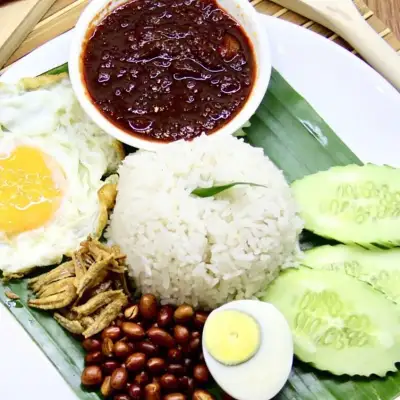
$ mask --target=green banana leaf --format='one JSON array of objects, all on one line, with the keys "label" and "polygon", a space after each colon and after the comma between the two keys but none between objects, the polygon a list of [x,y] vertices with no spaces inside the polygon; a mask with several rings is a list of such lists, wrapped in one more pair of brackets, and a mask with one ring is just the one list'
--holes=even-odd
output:
[{"label": "green banana leaf", "polygon": [[[287,178],[291,182],[308,174],[327,169],[335,165],[343,165],[361,162],[321,118],[309,104],[290,86],[278,72],[274,69],[267,94],[258,110],[251,120],[251,128],[245,128],[247,141],[254,146],[261,147],[279,168],[283,170]],[[79,398],[83,400],[100,398],[99,394],[87,392],[80,384],[80,376],[84,363],[84,354],[77,339],[64,331],[48,313],[30,309],[27,305],[28,292],[26,280],[9,283],[0,287],[0,299],[44,352],[65,379]],[[280,400],[393,400],[400,394],[400,373],[391,374],[384,378],[362,378],[338,377],[318,371],[300,362],[295,360],[293,371],[285,387],[275,399]],[[319,238],[308,232],[304,232],[301,239],[303,248],[308,248],[325,243],[324,239]],[[7,287],[21,297],[19,301],[10,301],[5,294]],[[221,391],[216,387],[209,387],[217,399],[221,399]],[[48,72],[54,74],[68,71],[65,65]]]}]

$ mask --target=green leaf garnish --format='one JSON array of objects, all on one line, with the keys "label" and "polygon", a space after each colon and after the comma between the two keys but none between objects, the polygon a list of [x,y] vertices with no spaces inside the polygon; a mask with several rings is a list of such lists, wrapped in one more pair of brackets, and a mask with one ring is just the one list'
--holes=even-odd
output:
[{"label": "green leaf garnish", "polygon": [[230,189],[233,187],[240,185],[246,185],[256,187],[262,187],[267,188],[267,186],[259,184],[247,182],[235,182],[229,184],[218,186],[214,186],[206,188],[197,188],[192,191],[191,194],[198,196],[203,198],[212,197],[222,192]]}]

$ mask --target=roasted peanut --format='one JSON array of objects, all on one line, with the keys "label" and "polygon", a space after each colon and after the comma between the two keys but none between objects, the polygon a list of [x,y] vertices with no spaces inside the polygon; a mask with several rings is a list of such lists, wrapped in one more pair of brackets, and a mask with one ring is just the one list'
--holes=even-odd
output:
[{"label": "roasted peanut", "polygon": [[88,353],[85,357],[85,363],[86,365],[101,364],[101,363],[103,360],[103,356],[102,352],[98,351],[94,351],[96,352]]},{"label": "roasted peanut", "polygon": [[182,350],[179,348],[168,349],[168,359],[173,362],[177,362],[181,361],[183,356],[182,354]]},{"label": "roasted peanut", "polygon": [[156,383],[160,385],[160,377],[158,376],[154,376],[152,380],[152,383]]},{"label": "roasted peanut", "polygon": [[185,343],[189,340],[190,336],[189,330],[184,326],[180,325],[176,325],[174,328],[174,337],[177,343],[181,344]]},{"label": "roasted peanut", "polygon": [[104,397],[108,397],[110,396],[112,392],[111,381],[111,376],[107,376],[104,380],[101,386],[101,390],[100,388],[101,393]]},{"label": "roasted peanut", "polygon": [[134,381],[136,384],[142,387],[146,385],[150,382],[150,379],[148,374],[146,371],[142,371],[142,372],[135,376]]},{"label": "roasted peanut", "polygon": [[159,385],[156,383],[150,383],[145,386],[145,400],[160,400],[161,398],[161,390],[160,385]]},{"label": "roasted peanut", "polygon": [[81,381],[82,385],[87,386],[100,386],[103,380],[102,369],[98,366],[96,366],[92,365],[94,366],[89,366],[84,369],[81,376]]},{"label": "roasted peanut", "polygon": [[196,390],[193,395],[192,400],[213,400],[216,398],[209,393],[203,390]]},{"label": "roasted peanut", "polygon": [[120,367],[113,371],[113,372],[111,376],[111,380],[110,383],[112,388],[116,390],[121,390],[125,388],[127,384],[128,378],[128,374],[126,369],[122,367]]},{"label": "roasted peanut", "polygon": [[130,396],[132,400],[141,400],[142,398],[142,389],[139,385],[135,384],[133,384],[129,387],[128,391],[129,395]]},{"label": "roasted peanut", "polygon": [[195,366],[193,370],[193,376],[196,381],[200,383],[207,383],[209,379],[209,372],[207,366],[204,364],[199,364]]},{"label": "roasted peanut", "polygon": [[134,349],[134,345],[125,341],[119,341],[114,344],[113,349],[115,356],[121,359],[126,359],[129,355],[133,353]]},{"label": "roasted peanut", "polygon": [[[106,378],[95,382],[92,386],[99,388],[104,397],[119,400],[162,400],[182,400],[192,398],[196,385],[200,387],[209,381],[210,376],[201,351],[201,333],[208,314],[201,312],[195,312],[191,305],[184,304],[176,308],[170,305],[158,307],[156,298],[152,295],[146,294],[140,299],[139,303],[126,308],[120,316],[118,322],[103,331],[100,342],[97,337],[86,340],[81,344],[88,353],[85,358],[89,366],[95,365],[100,367],[100,379],[103,373]],[[213,400],[212,395],[203,390],[196,390],[196,400]],[[106,361],[109,356],[114,358]]]},{"label": "roasted peanut", "polygon": [[178,376],[182,376],[184,373],[184,367],[180,364],[169,364],[167,368],[167,371],[172,374]]},{"label": "roasted peanut", "polygon": [[173,322],[173,318],[174,310],[172,306],[166,305],[167,306],[162,306],[159,312],[157,319],[157,323],[160,328],[164,328],[171,324]]},{"label": "roasted peanut", "polygon": [[170,393],[163,397],[163,400],[186,400],[186,396],[184,394],[180,393]]},{"label": "roasted peanut", "polygon": [[82,347],[88,352],[93,352],[101,350],[101,343],[100,341],[95,339],[87,338],[82,343]]},{"label": "roasted peanut", "polygon": [[113,400],[131,400],[129,396],[125,394],[118,394],[114,396]]},{"label": "roasted peanut", "polygon": [[114,348],[114,344],[112,340],[110,338],[106,337],[103,341],[102,346],[102,352],[105,357],[112,357]]},{"label": "roasted peanut", "polygon": [[194,322],[195,326],[199,329],[202,329],[208,317],[208,314],[204,312],[196,312],[194,318]]},{"label": "roasted peanut", "polygon": [[200,338],[194,338],[196,339],[192,339],[189,344],[189,351],[190,353],[194,353],[200,349],[201,347],[201,343]]},{"label": "roasted peanut", "polygon": [[178,388],[179,386],[179,384],[178,379],[172,374],[169,373],[162,375],[160,380],[160,384],[163,389],[170,390],[174,390]]},{"label": "roasted peanut", "polygon": [[174,318],[177,323],[184,323],[188,322],[193,318],[194,314],[194,308],[189,305],[185,304],[180,306],[175,310],[174,314]]},{"label": "roasted peanut", "polygon": [[173,338],[169,333],[162,329],[158,328],[150,328],[147,332],[147,334],[151,341],[156,345],[163,347],[171,348],[175,346],[175,342]]},{"label": "roasted peanut", "polygon": [[117,326],[111,326],[105,329],[104,329],[101,336],[103,340],[108,337],[109,338],[114,341],[117,341],[121,336],[121,328]]},{"label": "roasted peanut", "polygon": [[104,372],[108,375],[111,375],[114,370],[120,367],[120,365],[118,362],[114,361],[107,361],[103,363],[102,368]]},{"label": "roasted peanut", "polygon": [[193,366],[193,360],[190,358],[185,358],[183,362],[184,370],[185,368],[185,373],[188,374],[188,373],[192,371],[191,370]]},{"label": "roasted peanut", "polygon": [[153,320],[157,318],[157,310],[158,312],[157,300],[155,296],[151,294],[145,294],[140,298],[139,305],[140,314],[144,317],[142,318],[149,320]]},{"label": "roasted peanut", "polygon": [[147,361],[147,367],[150,373],[154,375],[160,374],[164,371],[166,367],[166,363],[164,359],[157,357],[153,358],[152,358]]},{"label": "roasted peanut", "polygon": [[142,370],[144,367],[146,363],[146,355],[143,353],[138,352],[132,354],[127,358],[125,363],[126,367],[129,371],[133,371],[133,372]]},{"label": "roasted peanut", "polygon": [[202,337],[201,336],[201,335],[199,331],[194,331],[191,333],[191,338],[193,339]]},{"label": "roasted peanut", "polygon": [[142,341],[137,344],[137,350],[144,353],[149,357],[158,355],[158,347],[154,344],[148,341]]},{"label": "roasted peanut", "polygon": [[191,393],[193,392],[194,388],[194,382],[193,378],[186,376],[184,376],[179,378],[179,385],[180,389],[186,392]]},{"label": "roasted peanut", "polygon": [[184,356],[191,356],[191,351],[189,345],[189,343],[184,343],[180,345],[180,347],[181,351]]},{"label": "roasted peanut", "polygon": [[145,336],[145,332],[143,328],[139,325],[135,323],[131,322],[123,322],[121,326],[122,331],[130,338],[134,340],[140,340],[144,338]]},{"label": "roasted peanut", "polygon": [[133,305],[124,310],[124,315],[127,320],[128,320],[132,321],[139,317],[139,306],[137,305]]}]

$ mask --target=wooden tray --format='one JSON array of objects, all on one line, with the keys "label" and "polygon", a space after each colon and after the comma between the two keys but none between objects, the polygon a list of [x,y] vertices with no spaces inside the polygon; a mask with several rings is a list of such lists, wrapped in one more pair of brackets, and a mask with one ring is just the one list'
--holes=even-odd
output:
[{"label": "wooden tray", "polygon": [[[90,0],[57,0],[44,17],[36,26],[17,50],[11,57],[7,63],[9,65],[51,39],[73,28],[80,14]],[[259,12],[286,20],[316,32],[325,37],[336,42],[351,51],[355,52],[347,43],[327,29],[318,24],[275,4],[268,0],[253,0],[252,3]],[[400,53],[400,42],[390,30],[374,14],[361,0],[354,0],[360,12],[368,22],[396,51]]]},{"label": "wooden tray", "polygon": [[31,31],[55,2],[55,0],[23,0],[21,1],[0,1],[0,18],[1,22],[0,27],[0,68],[8,58],[12,55],[15,50]]}]

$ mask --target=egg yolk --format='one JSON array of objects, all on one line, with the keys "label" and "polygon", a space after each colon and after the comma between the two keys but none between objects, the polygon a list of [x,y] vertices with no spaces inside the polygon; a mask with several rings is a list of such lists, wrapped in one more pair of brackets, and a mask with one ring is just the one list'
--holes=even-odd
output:
[{"label": "egg yolk", "polygon": [[204,344],[211,356],[221,363],[230,366],[237,365],[245,362],[252,358],[257,352],[261,343],[261,333],[259,325],[253,317],[243,312],[235,310],[224,310],[217,312],[209,317],[204,328]]},{"label": "egg yolk", "polygon": [[66,180],[62,170],[52,158],[34,147],[22,146],[16,148],[9,154],[0,154],[0,231],[10,236],[38,228],[46,224],[53,216],[61,204],[63,184]]}]

